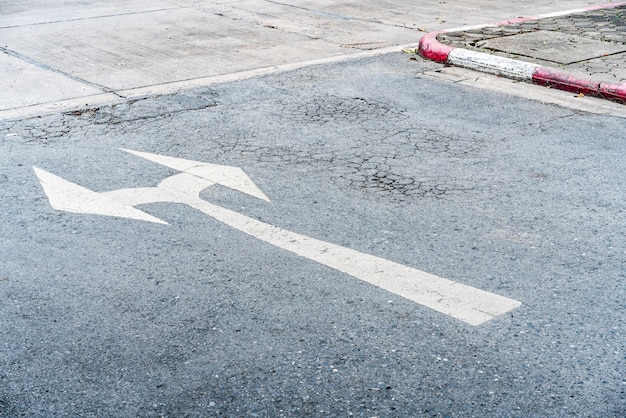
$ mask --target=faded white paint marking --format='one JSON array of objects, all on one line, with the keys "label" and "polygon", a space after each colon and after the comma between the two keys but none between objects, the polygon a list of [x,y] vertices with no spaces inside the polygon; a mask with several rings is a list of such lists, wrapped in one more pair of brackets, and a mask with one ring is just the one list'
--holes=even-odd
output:
[{"label": "faded white paint marking", "polygon": [[54,208],[71,212],[99,214],[165,223],[133,207],[137,205],[158,202],[170,202],[186,204],[242,232],[280,248],[337,270],[420,304],[473,325],[479,325],[520,306],[521,302],[456,282],[375,256],[286,230],[213,204],[201,199],[199,194],[205,188],[214,184],[222,184],[268,201],[267,197],[257,188],[243,171],[234,167],[222,166],[134,151],[125,150],[134,154],[183,172],[166,178],[156,187],[122,189],[103,193],[94,192],[39,169],[34,168]]}]

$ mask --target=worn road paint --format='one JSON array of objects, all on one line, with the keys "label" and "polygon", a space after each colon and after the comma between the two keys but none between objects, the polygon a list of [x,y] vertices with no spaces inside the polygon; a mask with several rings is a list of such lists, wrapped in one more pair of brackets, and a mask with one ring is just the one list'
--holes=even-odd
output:
[{"label": "worn road paint", "polygon": [[166,223],[133,207],[137,205],[160,202],[170,202],[186,204],[238,230],[275,246],[342,272],[427,307],[473,325],[479,325],[520,306],[521,302],[456,282],[375,256],[292,232],[215,205],[200,198],[200,192],[211,185],[221,184],[265,200],[270,201],[253,183],[242,169],[134,151],[124,150],[133,154],[183,172],[171,176],[161,181],[157,187],[131,188],[99,193],[84,188],[38,168],[33,167],[53,208],[70,212],[95,214]]}]

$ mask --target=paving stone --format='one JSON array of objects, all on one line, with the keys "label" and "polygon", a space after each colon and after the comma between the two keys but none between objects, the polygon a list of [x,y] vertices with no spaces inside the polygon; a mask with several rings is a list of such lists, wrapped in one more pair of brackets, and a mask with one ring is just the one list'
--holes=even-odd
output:
[{"label": "paving stone", "polygon": [[603,9],[563,16],[553,17],[493,27],[489,27],[439,35],[437,39],[445,45],[484,52],[548,66],[555,66],[595,81],[622,82],[626,81],[626,5],[609,9]]}]

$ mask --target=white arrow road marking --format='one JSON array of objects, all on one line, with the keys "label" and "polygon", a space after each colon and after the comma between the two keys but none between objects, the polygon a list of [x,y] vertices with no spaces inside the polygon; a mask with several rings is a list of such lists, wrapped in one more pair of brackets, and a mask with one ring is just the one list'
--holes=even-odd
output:
[{"label": "white arrow road marking", "polygon": [[89,213],[165,223],[133,207],[137,205],[158,202],[172,202],[186,204],[238,230],[275,246],[337,270],[420,304],[473,325],[479,325],[520,306],[521,302],[456,282],[375,256],[292,232],[248,217],[239,213],[213,204],[201,199],[199,195],[204,188],[219,183],[245,192],[265,200],[269,200],[252,182],[243,171],[230,171],[240,179],[233,180],[211,172],[223,166],[212,165],[181,159],[173,159],[152,154],[129,151],[134,154],[184,172],[166,178],[156,187],[122,189],[101,193],[91,191],[40,169],[34,168],[54,209],[83,213]]},{"label": "white arrow road marking", "polygon": [[85,213],[133,219],[154,222],[164,224],[168,223],[131,206],[125,205],[118,201],[106,197],[104,194],[95,192],[64,179],[39,168],[33,167],[36,174],[39,179],[52,207],[58,210],[76,213]]},{"label": "white arrow road marking", "polygon": [[149,153],[130,150],[126,149],[121,150],[148,160],[185,173],[191,174],[210,181],[215,184],[219,184],[250,195],[269,202],[268,198],[252,181],[241,168],[207,163]]},{"label": "white arrow road marking", "polygon": [[473,325],[479,325],[521,305],[518,301],[465,285],[375,256],[344,247],[294,233],[248,217],[201,200],[187,204],[232,227],[278,247],[345,273],[420,304]]}]

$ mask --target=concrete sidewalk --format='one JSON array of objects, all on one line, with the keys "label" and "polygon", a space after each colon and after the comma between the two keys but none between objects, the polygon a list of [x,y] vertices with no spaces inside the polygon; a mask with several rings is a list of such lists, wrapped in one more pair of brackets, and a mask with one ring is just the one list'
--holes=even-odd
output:
[{"label": "concrete sidewalk", "polygon": [[419,53],[424,57],[448,64],[463,67],[585,95],[597,96],[626,104],[626,2],[621,2],[511,20],[459,30],[443,31],[427,34],[420,42]]},{"label": "concrete sidewalk", "polygon": [[[488,0],[460,0],[415,2],[408,4],[399,0],[377,0],[363,3],[326,0],[288,1],[282,2],[258,0],[221,1],[179,0],[112,0],[105,2],[94,0],[30,0],[23,2],[1,2],[0,8],[0,119],[21,117],[107,103],[154,94],[161,94],[320,63],[397,51],[408,45],[415,46],[424,33],[501,19],[535,10],[543,13],[552,12],[559,7],[549,0],[540,0],[495,4]],[[567,7],[584,7],[588,1],[570,0]]]}]

